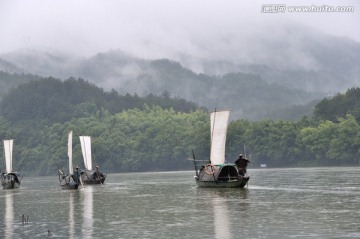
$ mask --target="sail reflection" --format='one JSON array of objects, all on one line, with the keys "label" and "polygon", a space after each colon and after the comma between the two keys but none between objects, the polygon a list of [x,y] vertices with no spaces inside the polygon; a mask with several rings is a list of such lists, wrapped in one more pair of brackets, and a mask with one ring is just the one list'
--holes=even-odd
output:
[{"label": "sail reflection", "polygon": [[83,191],[83,197],[84,195],[83,204],[83,218],[82,233],[82,237],[85,238],[92,238],[93,230],[93,225],[94,221],[93,216],[93,187],[89,186],[91,187],[86,187]]},{"label": "sail reflection", "polygon": [[72,239],[74,238],[75,234],[75,228],[74,211],[74,194],[72,193],[70,193],[69,204],[69,238]]},{"label": "sail reflection", "polygon": [[228,206],[224,200],[225,199],[216,193],[212,196],[211,202],[213,207],[214,215],[214,234],[216,239],[228,239],[232,238],[230,227],[229,211]]},{"label": "sail reflection", "polygon": [[13,233],[14,215],[13,202],[14,198],[14,194],[9,192],[6,192],[5,199],[6,199],[5,201],[6,205],[4,218],[5,226],[5,237],[6,239],[9,238],[9,239],[13,238]]}]

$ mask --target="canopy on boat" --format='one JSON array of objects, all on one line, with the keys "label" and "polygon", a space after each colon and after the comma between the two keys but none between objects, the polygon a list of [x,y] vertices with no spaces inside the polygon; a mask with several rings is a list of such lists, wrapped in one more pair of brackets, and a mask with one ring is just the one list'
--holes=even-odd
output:
[{"label": "canopy on boat", "polygon": [[84,161],[85,168],[88,170],[92,170],[92,166],[91,143],[91,137],[89,136],[79,136],[80,138],[82,153]]},{"label": "canopy on boat", "polygon": [[226,110],[227,111],[217,111],[213,112],[210,114],[211,124],[210,131],[211,129],[211,138],[210,155],[210,159],[211,163],[216,165],[225,163],[225,149],[228,120],[230,111]]}]

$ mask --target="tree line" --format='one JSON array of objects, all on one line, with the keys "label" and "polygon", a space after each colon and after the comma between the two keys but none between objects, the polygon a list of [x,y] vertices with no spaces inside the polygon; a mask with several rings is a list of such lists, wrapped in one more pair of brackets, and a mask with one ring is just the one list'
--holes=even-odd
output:
[{"label": "tree line", "polygon": [[[205,109],[185,100],[171,98],[166,92],[161,96],[148,96],[154,101],[146,100],[148,98],[128,95],[121,96],[114,91],[106,92],[80,79],[63,82],[50,78],[21,85],[5,95],[1,103],[0,134],[2,139],[14,139],[14,169],[19,169],[22,164],[21,171],[28,175],[55,175],[58,168],[67,167],[67,134],[70,129],[74,131],[73,150],[74,163],[83,167],[80,145],[78,135],[91,135],[94,161],[106,172],[123,172],[169,170],[190,170],[193,166],[191,160],[193,150],[197,159],[208,159],[210,147],[210,125],[209,112]],[[304,117],[298,121],[272,120],[250,121],[241,119],[230,122],[226,147],[226,161],[233,162],[239,153],[246,153],[251,162],[250,167],[257,167],[264,163],[271,167],[322,166],[340,166],[359,165],[360,131],[359,121],[352,113],[358,111],[351,107],[332,113],[333,117],[329,119],[323,107],[342,102],[349,95],[355,101],[354,92],[360,92],[358,89],[350,89],[347,93],[322,101],[315,107],[316,117],[312,118]],[[4,160],[0,160],[0,168],[4,169]]]}]

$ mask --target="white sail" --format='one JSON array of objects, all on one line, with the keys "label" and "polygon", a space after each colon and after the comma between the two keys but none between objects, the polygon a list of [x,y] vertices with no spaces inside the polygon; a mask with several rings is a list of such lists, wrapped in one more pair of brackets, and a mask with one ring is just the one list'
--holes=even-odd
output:
[{"label": "white sail", "polygon": [[71,130],[68,135],[68,150],[69,166],[69,174],[73,174],[72,156],[72,136],[73,132]]},{"label": "white sail", "polygon": [[230,111],[220,111],[218,112],[212,112],[210,116],[211,118],[211,128],[210,126],[211,134],[211,138],[210,159],[211,163],[216,165],[225,163],[225,149],[228,120]]},{"label": "white sail", "polygon": [[5,140],[3,141],[4,145],[4,152],[5,156],[6,170],[7,173],[11,173],[12,171],[12,160],[13,144],[13,140]]},{"label": "white sail", "polygon": [[92,165],[91,142],[91,137],[89,136],[80,136],[80,140],[81,144],[82,153],[84,161],[85,168],[88,170],[92,170]]}]

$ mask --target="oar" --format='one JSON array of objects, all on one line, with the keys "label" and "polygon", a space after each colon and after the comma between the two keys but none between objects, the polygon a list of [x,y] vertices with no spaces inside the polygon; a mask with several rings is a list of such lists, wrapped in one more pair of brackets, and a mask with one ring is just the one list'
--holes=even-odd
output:
[{"label": "oar", "polygon": [[82,188],[84,188],[83,183],[81,177],[81,175],[79,175],[80,182],[82,186]]},{"label": "oar", "polygon": [[29,154],[29,153],[28,151],[22,162],[18,170],[16,171],[19,172],[23,165],[25,161],[25,160]]}]

